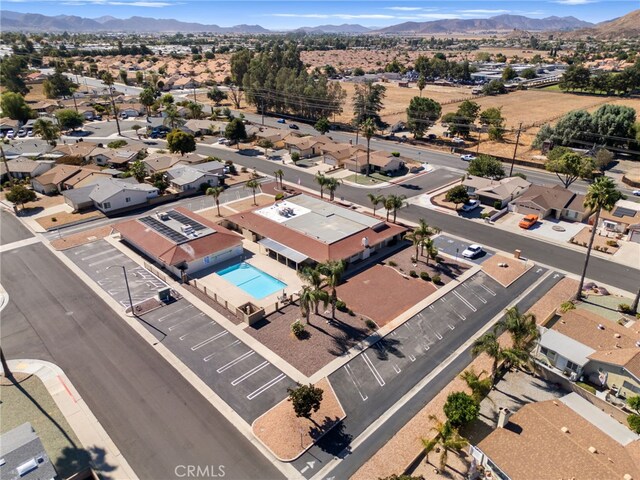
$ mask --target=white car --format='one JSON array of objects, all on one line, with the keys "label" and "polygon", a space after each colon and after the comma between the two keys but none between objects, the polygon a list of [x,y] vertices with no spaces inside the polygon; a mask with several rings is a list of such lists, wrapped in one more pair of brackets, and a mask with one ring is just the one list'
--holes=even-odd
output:
[{"label": "white car", "polygon": [[632,194],[635,196],[640,196],[640,190],[634,190],[633,189]]},{"label": "white car", "polygon": [[463,251],[462,254],[463,257],[472,259],[477,257],[478,256],[483,252],[483,248],[479,245],[476,244],[472,244]]},{"label": "white car", "polygon": [[462,211],[467,212],[471,211],[479,207],[481,205],[480,204],[479,200],[471,200],[465,204],[461,207]]},{"label": "white car", "polygon": [[466,161],[471,161],[476,159],[476,157],[470,154],[465,154],[460,156],[461,160]]},{"label": "white car", "polygon": [[13,130],[9,130],[6,134],[6,138],[9,139],[13,139],[15,135],[15,134]]},{"label": "white car", "polygon": [[217,143],[221,145],[228,145],[229,141],[225,138],[221,138],[219,139],[218,139]]}]

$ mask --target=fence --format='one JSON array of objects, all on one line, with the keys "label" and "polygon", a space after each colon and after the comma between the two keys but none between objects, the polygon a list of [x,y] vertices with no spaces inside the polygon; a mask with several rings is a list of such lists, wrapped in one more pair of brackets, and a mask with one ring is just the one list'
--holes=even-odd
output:
[{"label": "fence", "polygon": [[238,308],[222,297],[218,293],[207,288],[207,286],[200,283],[198,283],[197,279],[189,279],[187,276],[188,283],[204,294],[211,299],[215,301],[218,305],[222,307],[232,314],[237,317],[238,315]]},{"label": "fence", "polygon": [[165,273],[164,273],[159,269],[155,267],[146,261],[144,261],[144,268],[166,283],[168,283],[168,279]]}]

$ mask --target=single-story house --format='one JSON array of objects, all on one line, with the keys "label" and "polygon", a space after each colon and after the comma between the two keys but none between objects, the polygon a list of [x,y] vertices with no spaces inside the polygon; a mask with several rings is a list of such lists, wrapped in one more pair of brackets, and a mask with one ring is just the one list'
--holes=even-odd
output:
[{"label": "single-story house", "polygon": [[173,82],[173,88],[187,89],[191,89],[200,87],[201,83],[191,77],[182,77],[177,79],[177,80]]},{"label": "single-story house", "polygon": [[72,165],[58,164],[48,171],[32,179],[31,183],[34,190],[40,193],[49,195],[57,193],[63,190],[62,186],[63,182],[75,175],[83,169],[81,167]]},{"label": "single-story house", "polygon": [[[369,156],[369,168],[370,172],[378,171],[388,173],[397,171],[403,169],[409,160],[404,157],[392,155],[389,151],[372,151]],[[348,169],[360,173],[366,173],[367,167],[367,151],[357,150],[353,156],[343,161],[343,166]]]},{"label": "single-story house", "polygon": [[482,177],[472,176],[467,176],[462,183],[470,197],[477,198],[483,204],[493,207],[498,201],[500,204],[500,208],[504,208],[508,203],[523,194],[531,185],[531,183],[519,177],[509,177],[498,180],[494,180]]},{"label": "single-story house", "polygon": [[85,162],[88,161],[91,154],[95,149],[99,148],[97,144],[89,142],[75,142],[77,143],[59,144],[53,148],[51,153],[55,154],[59,154],[63,156],[81,157]]},{"label": "single-story house", "polygon": [[167,179],[174,189],[181,192],[196,191],[204,184],[212,187],[220,185],[224,175],[224,163],[214,161],[195,165],[178,165],[166,171]]},{"label": "single-story house", "polygon": [[18,120],[14,120],[7,117],[2,117],[4,118],[0,118],[0,133],[4,134],[13,129],[14,133],[17,133],[19,126],[19,122]]},{"label": "single-story house", "polygon": [[96,114],[95,110],[93,107],[87,106],[79,106],[77,109],[78,113],[79,113],[87,120],[93,120]]},{"label": "single-story house", "polygon": [[329,137],[323,136],[310,136],[300,137],[291,135],[284,138],[284,143],[290,154],[296,153],[297,151],[301,158],[308,158],[320,155],[321,152],[320,147],[325,144],[334,142]]},{"label": "single-story house", "polygon": [[33,104],[29,105],[31,109],[40,114],[41,113],[51,114],[56,110],[60,108],[60,107],[57,101],[49,100],[43,100],[45,101],[40,101]]},{"label": "single-story house", "polygon": [[5,156],[7,159],[11,159],[19,157],[38,158],[42,157],[51,158],[62,156],[62,154],[56,153],[52,153],[53,147],[47,142],[38,138],[31,138],[18,142],[13,142],[3,147]]},{"label": "single-story house", "polygon": [[45,74],[39,71],[28,74],[25,78],[27,84],[34,84],[41,83],[49,77]]},{"label": "single-story house", "polygon": [[190,119],[182,126],[178,128],[185,132],[195,136],[211,135],[215,133],[219,132],[219,128],[215,127],[214,126],[211,120],[206,120]]},{"label": "single-story house", "polygon": [[62,190],[65,190],[83,187],[89,184],[95,183],[96,179],[107,178],[114,177],[111,173],[105,171],[94,165],[89,165],[84,167],[83,167],[74,175],[62,182]]},{"label": "single-story house", "polygon": [[366,151],[366,147],[363,145],[354,145],[347,143],[337,143],[328,143],[320,145],[319,148],[324,163],[336,166],[341,166],[344,161],[354,156],[359,151]]},{"label": "single-story house", "polygon": [[125,148],[112,149],[110,148],[98,148],[92,151],[89,157],[89,161],[100,166],[109,166],[115,168],[119,168],[126,167],[128,163],[136,159],[138,151]]},{"label": "single-story house", "polygon": [[[188,116],[190,112],[189,111],[186,107],[180,106],[176,106],[176,110],[179,116],[184,118]],[[166,118],[167,116],[166,112],[167,108],[162,106],[159,110],[160,113],[163,118]]]},{"label": "single-story house", "polygon": [[134,118],[146,114],[146,109],[143,105],[139,104],[135,104],[123,103],[118,108],[118,114],[122,116],[126,115],[128,117],[132,117]]},{"label": "single-story house", "polygon": [[616,232],[625,234],[629,232],[630,226],[640,223],[640,204],[627,200],[619,200],[611,211],[602,210],[599,221],[598,227],[610,232]]},{"label": "single-story house", "polygon": [[195,153],[191,153],[183,155],[166,153],[153,153],[142,160],[148,175],[160,172],[164,172],[177,165],[192,165],[202,163],[206,159]]},{"label": "single-story house", "polygon": [[65,190],[63,194],[66,203],[78,211],[92,206],[106,214],[116,212],[135,207],[146,205],[150,199],[158,196],[158,189],[153,186],[138,182],[132,178],[123,179],[108,177],[92,178],[93,182],[73,190]]},{"label": "single-story house", "polygon": [[17,179],[34,178],[52,169],[55,165],[55,160],[33,160],[21,157],[6,161],[6,166],[4,162],[0,162],[0,180],[3,184],[8,179],[7,168],[13,179]]},{"label": "single-story house", "polygon": [[587,218],[591,212],[584,204],[585,196],[571,191],[560,185],[549,186],[541,185],[531,185],[527,191],[522,194],[519,198],[510,203],[514,212],[521,214],[536,214],[541,219],[552,216],[556,219],[562,219],[570,221],[582,222]]},{"label": "single-story house", "polygon": [[2,434],[0,440],[0,478],[7,479],[34,480],[52,480],[60,478],[48,453],[38,435],[30,423],[26,422]]},{"label": "single-story house", "polygon": [[271,141],[274,146],[273,149],[281,149],[286,147],[285,143],[288,138],[295,136],[287,131],[274,128],[253,126],[249,126],[247,129],[247,136],[250,137],[255,136],[256,140],[256,143],[263,139]]},{"label": "single-story house", "polygon": [[181,277],[182,273],[192,274],[220,263],[241,256],[243,251],[242,236],[208,220],[182,207],[149,216],[118,223],[114,227],[120,234],[122,240],[144,254],[175,275]]}]

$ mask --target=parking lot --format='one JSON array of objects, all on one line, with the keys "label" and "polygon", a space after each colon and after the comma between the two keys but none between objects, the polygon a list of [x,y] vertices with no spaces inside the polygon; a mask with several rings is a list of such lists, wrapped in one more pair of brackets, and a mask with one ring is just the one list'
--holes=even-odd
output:
[{"label": "parking lot", "polygon": [[167,286],[167,284],[142,267],[104,240],[97,241],[64,251],[66,255],[87,274],[102,287],[105,291],[125,308],[130,306],[125,281],[121,266],[125,267],[133,304],[137,304],[156,295],[158,290]]},{"label": "parking lot", "polygon": [[[440,235],[433,239],[435,245],[441,253],[445,253],[458,259],[463,258],[462,253],[471,243],[466,241],[462,241],[445,235]],[[470,261],[476,264],[480,264],[495,254],[496,253],[483,247],[484,253],[473,259],[466,258],[466,260]]]}]

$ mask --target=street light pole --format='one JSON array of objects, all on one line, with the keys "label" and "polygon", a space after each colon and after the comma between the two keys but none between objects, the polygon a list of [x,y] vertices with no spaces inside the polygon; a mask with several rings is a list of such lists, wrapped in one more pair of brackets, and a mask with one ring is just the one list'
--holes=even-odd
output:
[{"label": "street light pole", "polygon": [[113,265],[107,267],[107,270],[113,267],[117,267],[122,268],[125,283],[129,301],[132,314],[134,313],[133,304],[127,275],[125,266],[119,265]]}]

